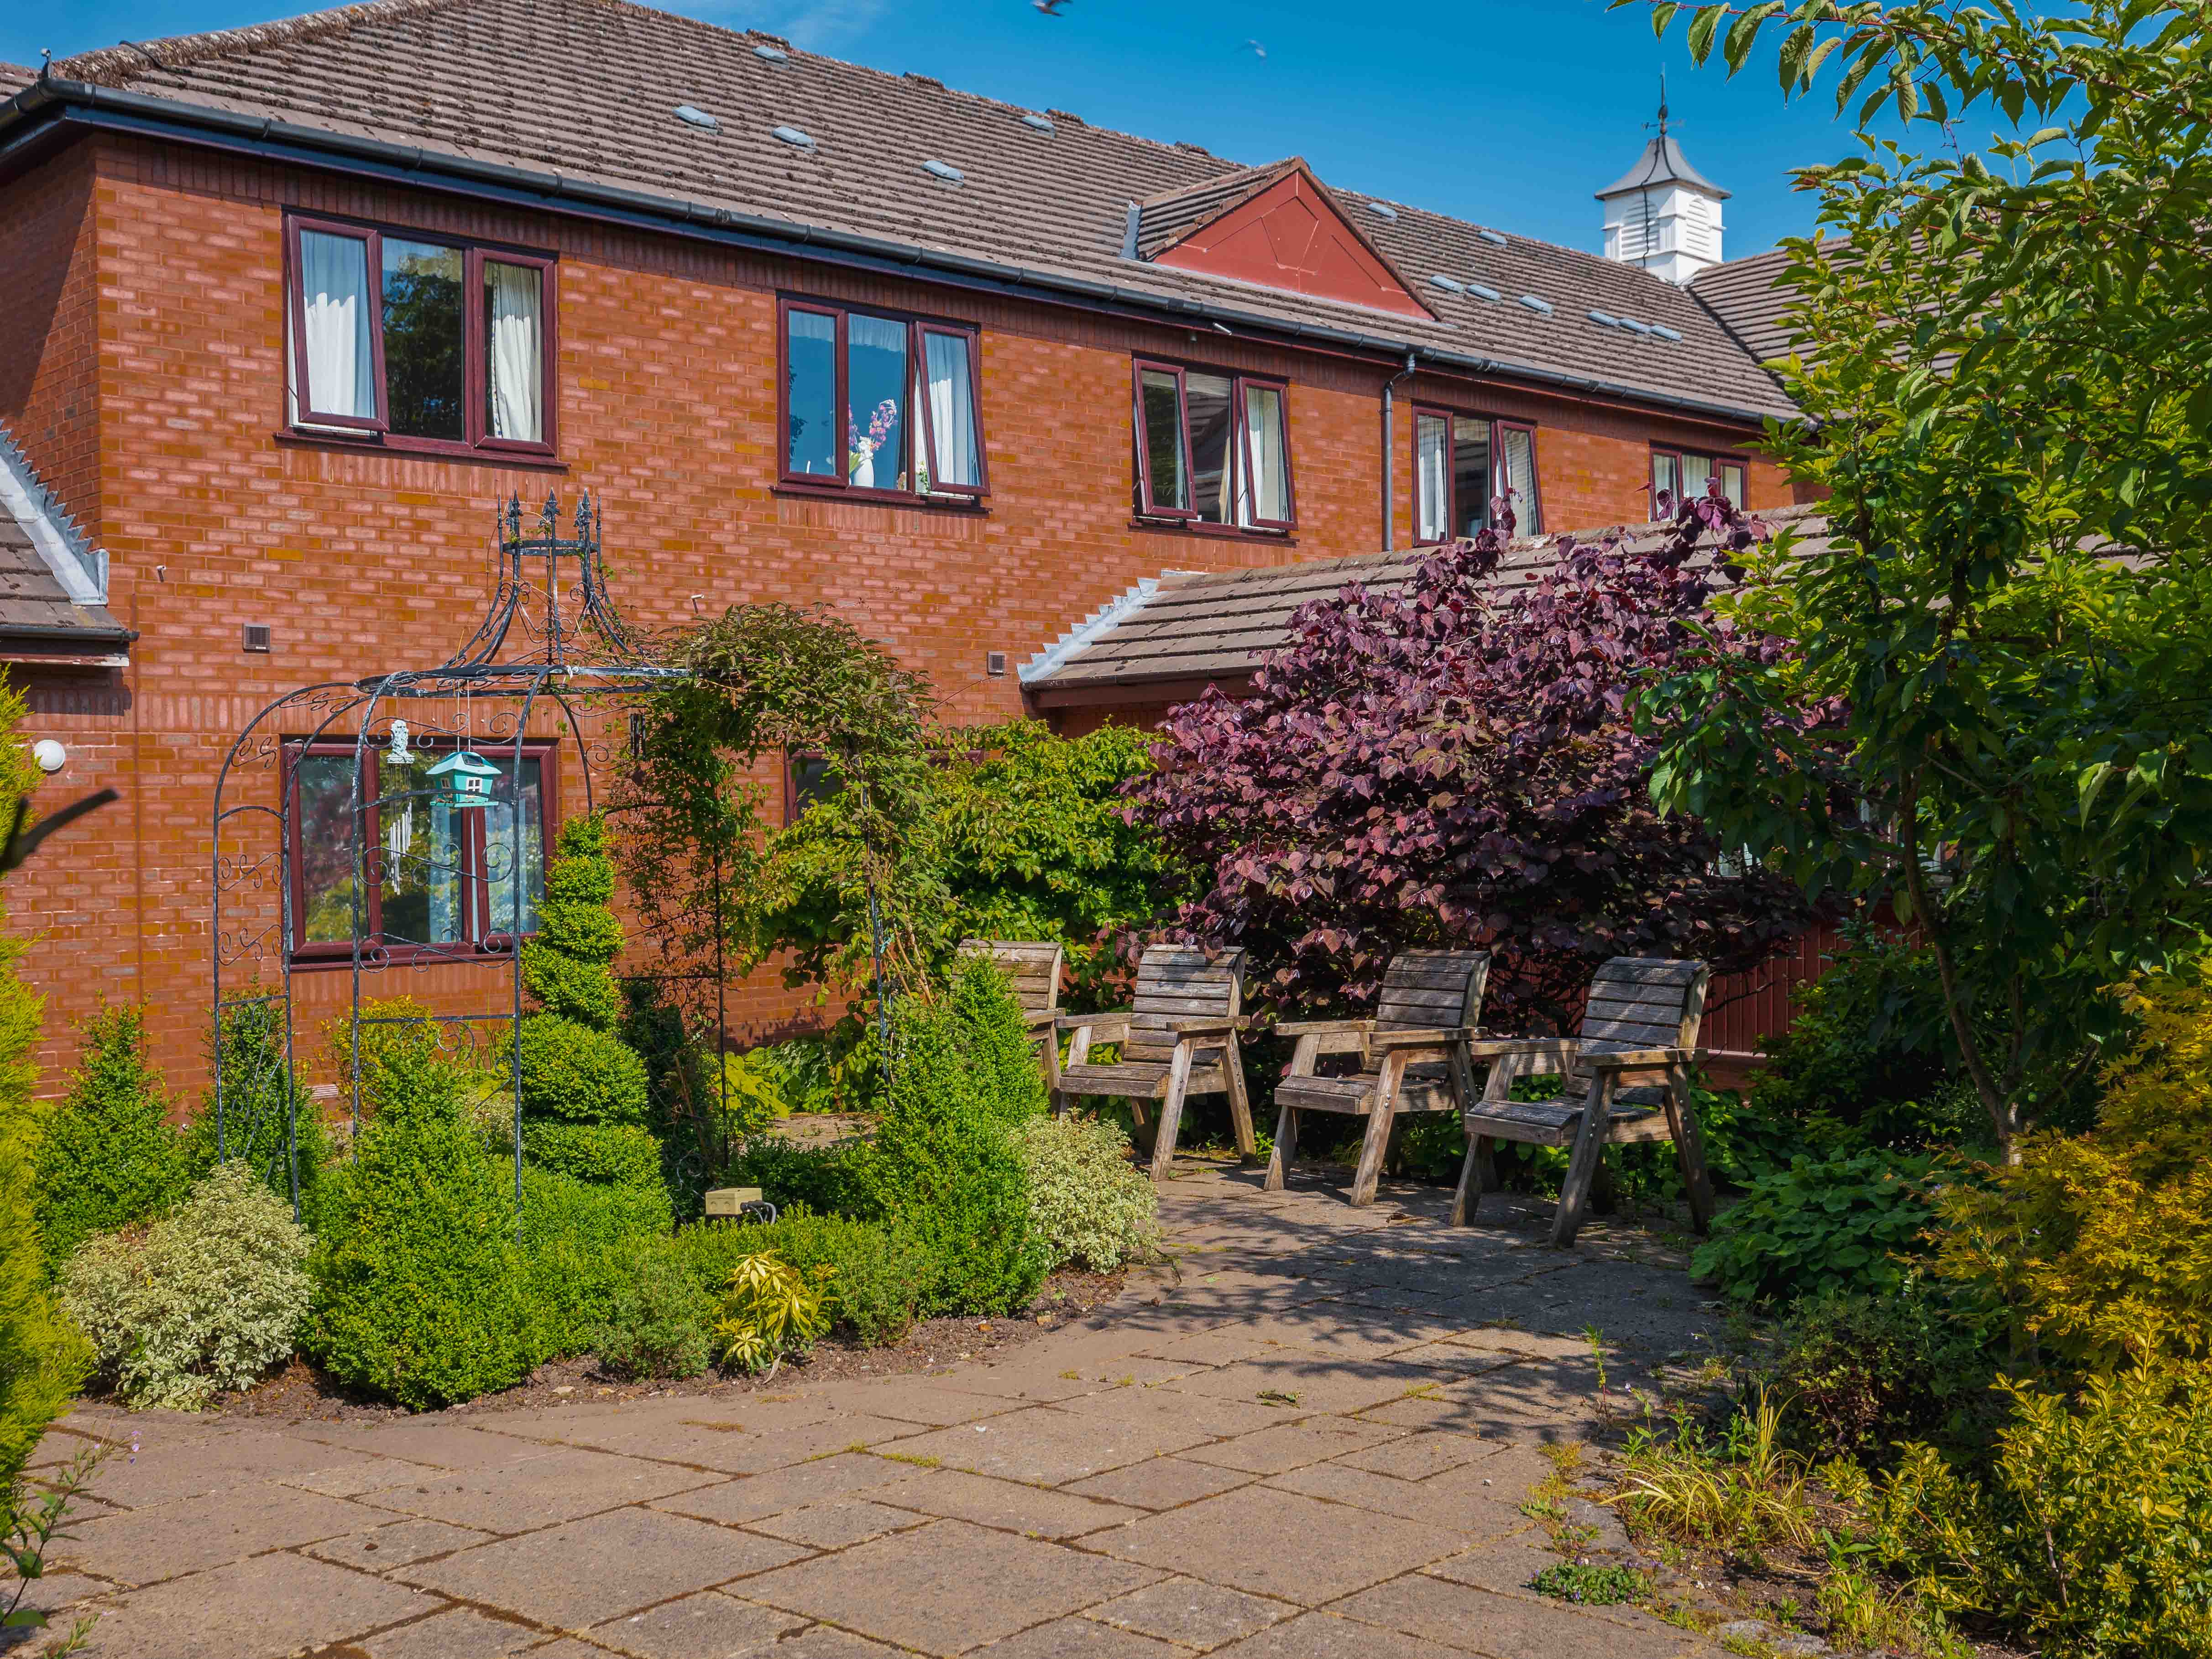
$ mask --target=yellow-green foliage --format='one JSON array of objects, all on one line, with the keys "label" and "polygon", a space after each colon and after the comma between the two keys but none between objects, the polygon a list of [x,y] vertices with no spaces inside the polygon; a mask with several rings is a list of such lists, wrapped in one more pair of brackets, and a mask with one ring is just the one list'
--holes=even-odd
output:
[{"label": "yellow-green foliage", "polygon": [[[47,1424],[64,1408],[93,1363],[89,1346],[60,1315],[46,1289],[46,1267],[35,1217],[34,1160],[43,1133],[47,1109],[33,1097],[37,1075],[33,1055],[39,1036],[43,1000],[22,984],[15,972],[25,946],[0,931],[0,1518],[13,1522],[15,1479]],[[15,803],[32,788],[37,775],[13,731],[25,711],[21,695],[0,680],[0,823],[12,822]]]},{"label": "yellow-green foliage", "polygon": [[243,1162],[222,1163],[140,1238],[112,1232],[91,1239],[66,1265],[61,1279],[63,1306],[92,1340],[122,1399],[134,1407],[199,1410],[220,1391],[247,1389],[271,1366],[289,1355],[310,1303],[307,1231],[292,1221],[289,1205],[270,1191]]},{"label": "yellow-green foliage", "polygon": [[772,1253],[762,1252],[742,1257],[733,1268],[724,1293],[714,1329],[718,1358],[726,1365],[746,1371],[772,1370],[787,1353],[805,1349],[828,1329],[831,1321],[824,1305],[824,1286],[833,1270],[817,1266],[811,1275],[803,1275]]},{"label": "yellow-green foliage", "polygon": [[1054,1267],[1072,1261],[1091,1271],[1111,1272],[1129,1261],[1147,1258],[1158,1246],[1158,1193],[1152,1181],[1130,1162],[1128,1138],[1115,1123],[1098,1119],[1042,1116],[1027,1120],[1018,1127],[1026,1168],[1031,1230],[1048,1246]]},{"label": "yellow-green foliage", "polygon": [[2019,1166],[2000,1171],[1987,1190],[1954,1188],[1942,1207],[1947,1227],[1936,1268],[1945,1276],[1980,1283],[2002,1300],[2021,1328],[2052,1352],[2099,1370],[2158,1355],[2200,1360],[2212,1355],[2212,969],[2202,967],[2187,977],[2154,977],[2137,983],[2127,999],[2142,1031],[2130,1052],[2106,1069],[2098,1127],[2083,1137],[2043,1132],[2025,1140]]},{"label": "yellow-green foliage", "polygon": [[2212,1367],[2159,1360],[2126,1372],[2092,1378],[2079,1397],[2005,1382],[2014,1407],[1986,1481],[1960,1473],[1925,1446],[1909,1447],[1904,1465],[1879,1489],[1876,1544],[1887,1560],[1914,1575],[1914,1588],[1945,1609],[1992,1613],[2014,1623],[2053,1659],[2204,1659],[2212,1653]]}]

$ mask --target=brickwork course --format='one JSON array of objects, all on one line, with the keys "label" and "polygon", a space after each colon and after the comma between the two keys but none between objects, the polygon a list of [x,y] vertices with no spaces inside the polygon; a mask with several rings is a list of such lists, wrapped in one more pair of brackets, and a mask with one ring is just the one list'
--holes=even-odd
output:
[{"label": "brickwork course", "polygon": [[[1419,317],[1121,256],[1128,208],[1216,180],[1235,201],[1242,164],[799,52],[784,44],[604,0],[381,0],[301,21],[64,60],[0,106],[0,421],[111,565],[107,611],[137,635],[123,668],[28,671],[29,737],[60,739],[70,758],[41,803],[112,786],[122,800],[59,838],[9,890],[11,927],[37,937],[27,971],[48,997],[47,1090],[59,1088],[80,1019],[100,997],[146,1003],[155,1059],[190,1095],[207,1046],[213,789],[235,733],[290,688],[443,661],[484,611],[496,506],[588,489],[603,506],[612,594],[636,625],[663,629],[745,600],[826,605],[932,678],[950,720],[981,722],[1042,711],[1073,732],[1109,714],[1025,704],[1019,674],[990,675],[988,653],[1020,665],[1137,583],[1170,571],[1228,572],[1375,553],[1387,483],[1394,548],[1413,537],[1414,404],[1530,424],[1547,528],[1644,520],[1654,446],[1744,458],[1753,509],[1789,506],[1793,487],[1758,451],[1762,419],[1791,412],[1778,386],[1697,296],[1633,269],[1314,183],[1298,192],[1406,283]],[[429,455],[287,427],[286,226],[299,213],[516,247],[553,260],[552,456]],[[848,501],[779,483],[779,295],[947,318],[980,331],[979,410],[991,489],[980,505]],[[1212,531],[1143,520],[1133,507],[1132,360],[1159,356],[1285,382],[1297,526],[1284,534]],[[731,1039],[747,1043],[793,1030],[811,1000],[766,974],[732,991]],[[447,965],[380,988],[451,1006],[495,994],[504,967]],[[346,1006],[349,975],[303,971],[294,982],[302,1034]],[[683,97],[715,115],[720,148],[670,112]],[[767,135],[770,121],[812,127],[808,152]],[[583,779],[567,768],[559,811],[581,809]],[[1586,310],[1645,321],[1645,333],[1587,320]],[[271,630],[266,653],[241,648],[249,624]],[[960,184],[919,171],[945,151]],[[879,156],[914,152],[892,183]]]}]

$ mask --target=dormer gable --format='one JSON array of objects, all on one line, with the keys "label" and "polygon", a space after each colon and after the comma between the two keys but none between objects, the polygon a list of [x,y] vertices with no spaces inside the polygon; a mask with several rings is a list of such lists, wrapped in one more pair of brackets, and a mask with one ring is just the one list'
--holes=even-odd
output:
[{"label": "dormer gable", "polygon": [[1158,196],[1139,205],[1133,228],[1133,255],[1152,263],[1428,320],[1434,315],[1414,296],[1397,270],[1299,157],[1264,167],[1241,170]]}]

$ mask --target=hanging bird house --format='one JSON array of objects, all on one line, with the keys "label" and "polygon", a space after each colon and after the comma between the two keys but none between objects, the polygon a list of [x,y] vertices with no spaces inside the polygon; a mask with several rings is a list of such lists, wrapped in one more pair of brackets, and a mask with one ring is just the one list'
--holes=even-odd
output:
[{"label": "hanging bird house", "polygon": [[493,781],[499,775],[499,768],[471,750],[462,750],[429,768],[427,775],[442,780],[441,787],[446,805],[457,809],[478,809],[489,805]]}]

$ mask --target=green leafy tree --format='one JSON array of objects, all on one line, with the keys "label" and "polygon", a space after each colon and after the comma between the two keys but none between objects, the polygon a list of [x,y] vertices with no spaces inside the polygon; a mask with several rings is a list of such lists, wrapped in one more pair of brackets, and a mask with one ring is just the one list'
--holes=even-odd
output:
[{"label": "green leafy tree", "polygon": [[[2008,1158],[2024,1128],[2084,1084],[2119,1022],[2112,983],[2199,948],[2212,913],[2212,723],[2205,717],[2212,673],[2212,172],[2203,162],[2212,76],[2201,4],[2084,0],[2028,9],[1802,0],[1796,4],[1652,6],[1656,27],[1686,16],[1692,53],[1741,68],[1765,33],[1778,33],[1782,85],[1794,95],[1833,72],[1839,111],[1856,106],[1862,153],[1798,174],[1818,199],[1821,239],[1788,243],[1799,355],[1779,367],[1807,421],[1770,429],[1769,447],[1797,477],[1828,491],[1828,534],[1745,556],[1746,584],[1696,654],[1650,688],[1644,711],[1664,740],[1653,793],[1818,890],[1888,901],[1931,954],[1961,1064]],[[1885,112],[1932,142],[1922,151],[1870,131]],[[1999,128],[1978,149],[1960,142],[1972,121]]]},{"label": "green leafy tree", "polygon": [[49,1121],[38,1158],[39,1222],[49,1261],[57,1270],[88,1239],[155,1214],[183,1195],[191,1182],[183,1139],[170,1121],[170,1105],[161,1075],[146,1060],[143,1010],[133,1006],[100,1007],[82,1025],[80,1061],[68,1093]]}]

